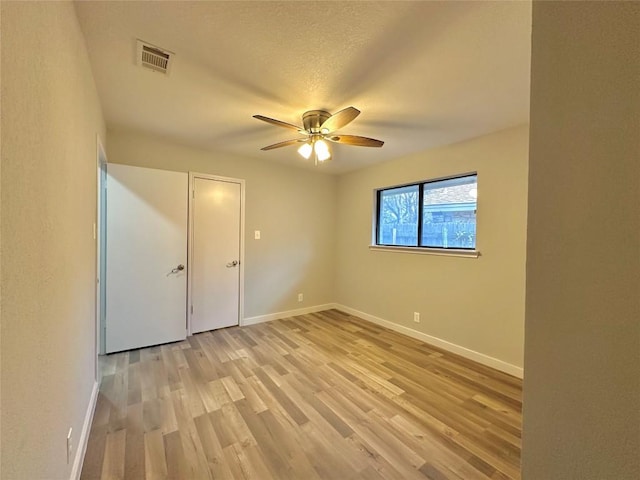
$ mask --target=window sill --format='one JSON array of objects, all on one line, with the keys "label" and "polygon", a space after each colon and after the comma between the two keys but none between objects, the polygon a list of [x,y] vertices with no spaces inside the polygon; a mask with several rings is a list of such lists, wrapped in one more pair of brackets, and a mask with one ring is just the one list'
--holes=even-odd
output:
[{"label": "window sill", "polygon": [[478,258],[481,253],[477,250],[449,250],[424,247],[412,247],[394,246],[370,245],[368,249],[375,251],[384,251],[417,254],[460,257],[471,258]]}]

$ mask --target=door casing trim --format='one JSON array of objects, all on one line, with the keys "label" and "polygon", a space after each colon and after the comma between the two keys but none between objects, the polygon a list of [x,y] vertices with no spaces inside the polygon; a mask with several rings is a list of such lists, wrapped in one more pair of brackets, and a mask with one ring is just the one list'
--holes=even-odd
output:
[{"label": "door casing trim", "polygon": [[[96,134],[96,166],[97,170],[96,187],[96,211],[94,225],[96,268],[95,314],[96,332],[96,352],[95,379],[99,383],[101,379],[101,374],[99,366],[99,355],[105,354],[105,319],[102,315],[102,306],[106,300],[106,296],[104,293],[104,285],[106,273],[102,267],[102,256],[106,255],[106,244],[102,244],[102,238],[106,224],[106,218],[101,214],[104,206],[102,200],[102,191],[105,187],[102,176],[102,170],[104,167],[106,176],[106,166],[108,162],[103,142],[99,134]],[[104,200],[106,203],[106,195]]]}]

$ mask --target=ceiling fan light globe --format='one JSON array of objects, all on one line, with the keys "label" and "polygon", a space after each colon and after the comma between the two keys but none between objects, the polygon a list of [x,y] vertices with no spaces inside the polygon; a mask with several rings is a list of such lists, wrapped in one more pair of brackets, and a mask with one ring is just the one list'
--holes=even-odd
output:
[{"label": "ceiling fan light globe", "polygon": [[327,144],[324,140],[320,139],[315,142],[314,147],[314,151],[319,159],[317,160],[323,161],[329,158],[330,156],[329,148]]},{"label": "ceiling fan light globe", "polygon": [[313,148],[310,143],[304,143],[298,150],[298,152],[303,158],[308,159],[310,158]]},{"label": "ceiling fan light globe", "polygon": [[323,152],[317,153],[318,160],[322,162],[331,158],[331,155],[329,151],[325,151],[327,152]]},{"label": "ceiling fan light globe", "polygon": [[317,158],[319,162],[323,162],[330,159],[331,157],[330,153],[328,152],[325,154],[317,154]]}]

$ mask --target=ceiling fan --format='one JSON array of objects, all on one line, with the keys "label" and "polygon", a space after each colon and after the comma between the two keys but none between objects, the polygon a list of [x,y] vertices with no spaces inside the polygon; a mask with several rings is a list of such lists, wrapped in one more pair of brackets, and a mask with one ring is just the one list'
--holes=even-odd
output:
[{"label": "ceiling fan", "polygon": [[331,158],[329,147],[325,140],[336,143],[355,146],[382,147],[384,143],[383,141],[361,136],[336,134],[335,131],[347,125],[360,114],[359,110],[353,107],[348,107],[332,115],[328,112],[323,110],[313,110],[305,112],[302,117],[303,128],[288,123],[260,115],[254,115],[255,118],[271,124],[295,130],[306,137],[276,143],[262,148],[261,150],[270,150],[291,145],[302,143],[297,152],[307,160],[313,152],[316,165]]}]

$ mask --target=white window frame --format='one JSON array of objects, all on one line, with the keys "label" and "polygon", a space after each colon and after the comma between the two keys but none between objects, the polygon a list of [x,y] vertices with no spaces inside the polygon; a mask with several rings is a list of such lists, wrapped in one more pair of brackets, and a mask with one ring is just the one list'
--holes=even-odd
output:
[{"label": "white window frame", "polygon": [[[379,206],[380,192],[403,187],[416,186],[470,176],[478,176],[478,172],[468,172],[459,174],[403,184],[387,186],[374,189],[373,194],[372,223],[371,242],[368,248],[373,251],[430,255],[449,256],[467,258],[477,258],[481,255],[478,246],[477,236],[474,249],[417,246],[387,245],[378,244],[378,236]],[[417,222],[423,222],[420,214]],[[479,207],[476,199],[476,212]],[[476,224],[478,217],[476,213]]]}]

